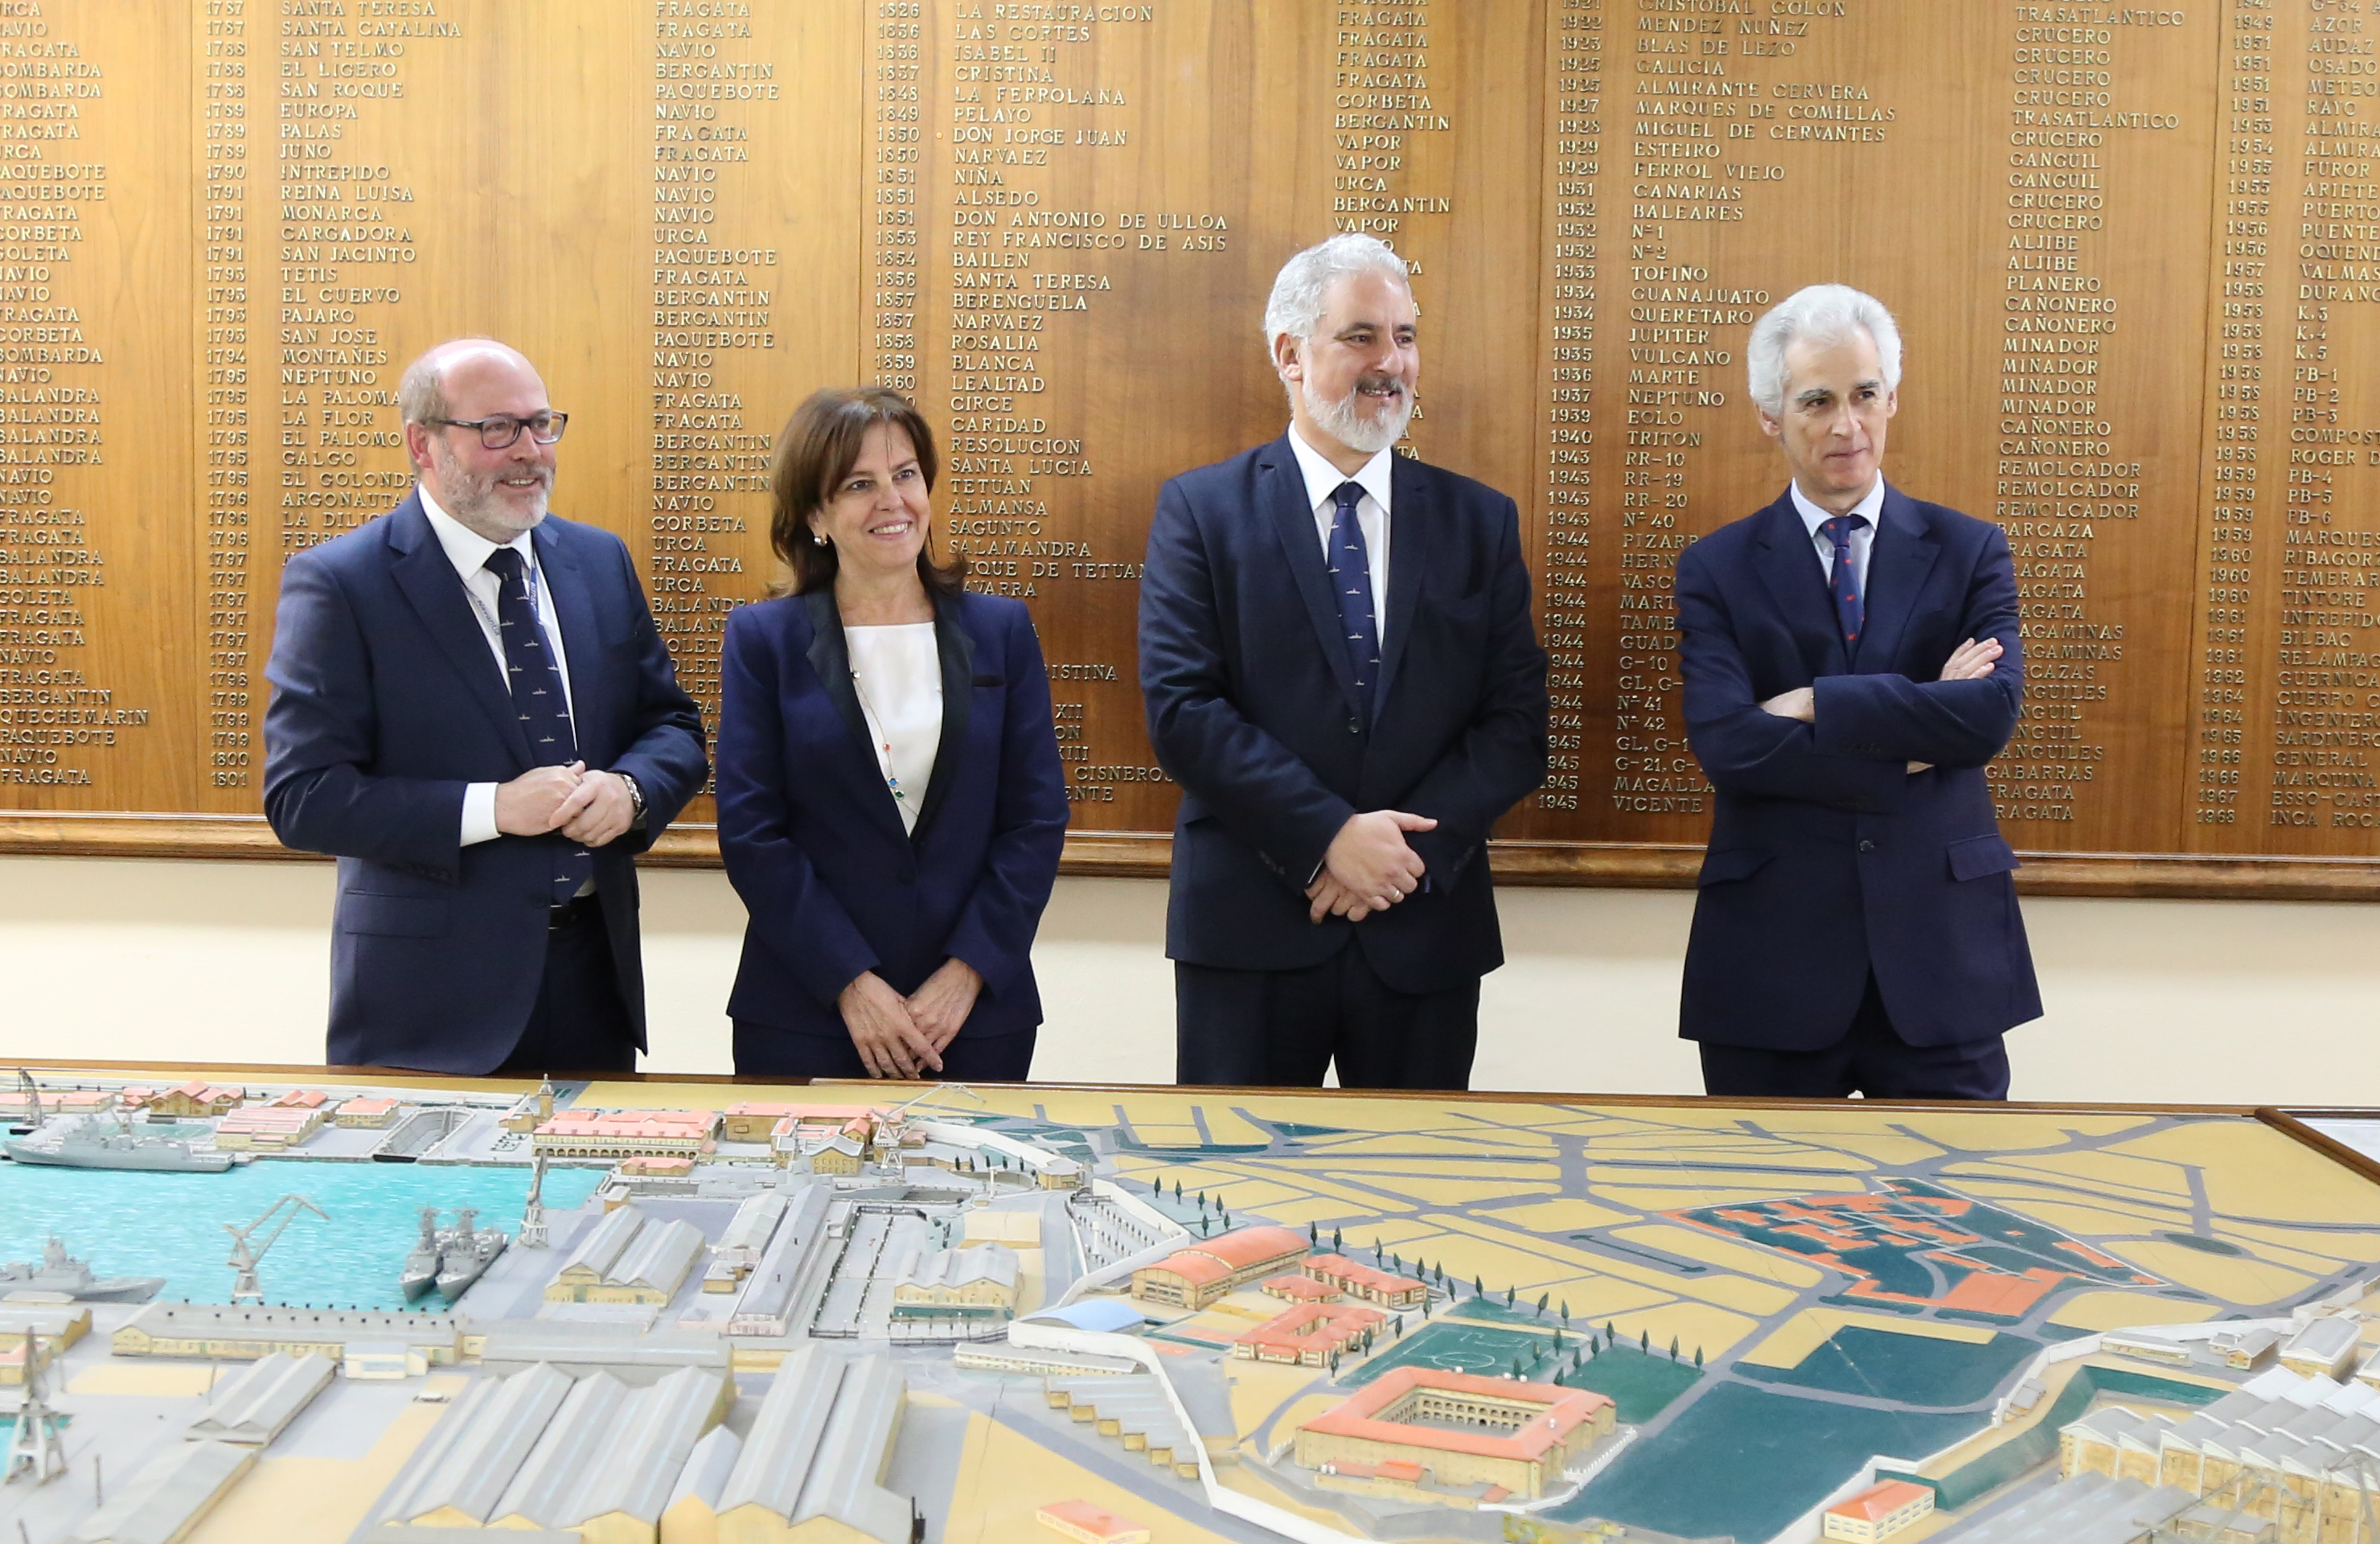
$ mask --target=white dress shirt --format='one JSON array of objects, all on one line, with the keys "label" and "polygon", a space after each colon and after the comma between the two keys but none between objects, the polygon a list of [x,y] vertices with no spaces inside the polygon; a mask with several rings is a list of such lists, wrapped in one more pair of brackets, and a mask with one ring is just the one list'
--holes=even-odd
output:
[{"label": "white dress shirt", "polygon": [[[499,683],[510,699],[510,674],[498,623],[501,580],[484,565],[499,545],[469,529],[442,509],[427,488],[417,486],[424,512],[447,557],[460,577],[489,647]],[[525,532],[506,545],[520,553],[531,580],[540,622],[564,687],[565,711],[575,720],[565,641],[550,591],[538,564],[531,534]],[[461,844],[466,846],[497,838],[494,782],[467,784],[461,817]]]},{"label": "white dress shirt", "polygon": [[[1886,492],[1886,481],[1879,474],[1870,490],[1849,513],[1865,517],[1866,525],[1853,529],[1848,541],[1850,558],[1864,610],[1867,600],[1870,560]],[[1808,529],[1819,561],[1823,581],[1832,584],[1833,544],[1819,528],[1834,515],[1808,499],[1795,482],[1788,485],[1793,504]]]},{"label": "white dress shirt", "polygon": [[942,680],[934,623],[848,626],[844,632],[855,687],[878,760],[905,831],[914,831],[938,753],[942,717]]},{"label": "white dress shirt", "polygon": [[1293,425],[1287,435],[1305,484],[1326,564],[1330,561],[1330,538],[1336,516],[1336,491],[1349,480],[1362,486],[1366,493],[1357,505],[1356,517],[1365,542],[1374,601],[1376,639],[1384,645],[1386,640],[1391,480],[1394,448],[1383,448],[1351,478],[1307,444]]}]

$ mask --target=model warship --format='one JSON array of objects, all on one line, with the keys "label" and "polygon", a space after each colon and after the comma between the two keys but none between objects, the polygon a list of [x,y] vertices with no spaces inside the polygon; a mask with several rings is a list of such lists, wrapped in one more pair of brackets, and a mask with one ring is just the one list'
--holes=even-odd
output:
[{"label": "model warship", "polygon": [[61,1239],[54,1234],[47,1239],[41,1263],[12,1261],[0,1268],[0,1298],[17,1293],[61,1294],[81,1302],[144,1303],[164,1286],[164,1277],[95,1278],[87,1262],[70,1256]]},{"label": "model warship", "polygon": [[436,1207],[425,1207],[421,1211],[419,1237],[401,1270],[400,1286],[407,1301],[419,1299],[434,1289],[451,1305],[472,1285],[511,1242],[500,1227],[475,1227],[476,1210],[468,1208],[458,1210],[455,1227],[440,1229]]},{"label": "model warship", "polygon": [[222,1150],[211,1146],[211,1134],[204,1125],[140,1127],[121,1117],[60,1117],[28,1137],[7,1140],[2,1149],[9,1159],[20,1163],[63,1167],[150,1172],[221,1173],[248,1161],[250,1155]]}]

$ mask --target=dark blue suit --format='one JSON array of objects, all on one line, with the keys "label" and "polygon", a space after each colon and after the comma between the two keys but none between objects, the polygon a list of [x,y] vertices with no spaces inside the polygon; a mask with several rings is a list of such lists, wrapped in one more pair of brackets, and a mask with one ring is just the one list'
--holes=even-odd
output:
[{"label": "dark blue suit", "polygon": [[[1684,971],[1681,1034],[1714,1045],[1804,1053],[1840,1042],[1867,999],[1887,1016],[1894,1044],[1918,1051],[1996,1042],[2000,1032],[2042,1012],[2012,880],[2017,858],[1998,832],[1984,768],[2005,746],[2018,722],[2024,674],[2010,545],[1998,527],[1888,489],[1870,557],[1864,629],[1855,654],[1848,654],[1813,541],[1790,496],[1694,543],[1678,560],[1676,586],[1686,727],[1694,752],[1718,796]],[[1937,679],[1948,656],[1966,638],[1997,638],[2004,650],[1991,676],[1955,683]],[[1815,688],[1815,724],[1766,713],[1759,702],[1804,685]]]},{"label": "dark blue suit", "polygon": [[[290,559],[283,574],[269,676],[265,810],[285,845],[339,857],[328,1057],[333,1064],[399,1065],[457,1074],[485,1074],[505,1062],[537,1003],[546,957],[553,858],[565,838],[504,836],[462,847],[461,811],[467,784],[508,782],[537,764],[468,596],[414,494],[388,515]],[[595,884],[621,998],[642,1049],[644,1015],[634,853],[643,851],[700,787],[707,770],[698,711],[678,686],[624,543],[601,529],[549,516],[532,537],[567,654],[577,746],[588,766],[633,776],[646,798],[646,823],[595,852]]]},{"label": "dark blue suit", "polygon": [[[1371,723],[1364,723],[1305,483],[1287,437],[1171,480],[1160,493],[1142,582],[1138,646],[1149,736],[1160,763],[1184,788],[1172,844],[1167,954],[1187,967],[1282,973],[1322,966],[1353,943],[1372,975],[1396,994],[1468,991],[1503,960],[1485,845],[1496,821],[1542,782],[1547,757],[1547,659],[1536,643],[1514,503],[1482,484],[1404,456],[1393,460],[1384,643]],[[1363,922],[1310,921],[1305,891],[1349,816],[1387,808],[1436,818],[1436,829],[1406,836],[1427,867],[1427,887]],[[1181,1023],[1186,1079],[1208,1027]]]},{"label": "dark blue suit", "polygon": [[846,640],[830,590],[738,608],[726,627],[717,785],[722,856],[750,916],[728,1012],[735,1022],[735,1064],[740,1073],[865,1076],[836,1004],[844,987],[871,970],[905,996],[951,957],[965,961],[985,981],[968,1019],[943,1054],[946,1076],[1022,1080],[1042,1013],[1029,952],[1056,875],[1069,814],[1044,663],[1029,614],[1019,602],[973,593],[934,601],[944,705],[941,738],[914,833],[905,833],[852,684]]}]

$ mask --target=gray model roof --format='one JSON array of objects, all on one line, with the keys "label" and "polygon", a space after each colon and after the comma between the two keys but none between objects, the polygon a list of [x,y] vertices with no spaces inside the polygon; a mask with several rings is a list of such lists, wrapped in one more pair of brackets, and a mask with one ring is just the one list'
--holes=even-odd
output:
[{"label": "gray model roof", "polygon": [[569,1377],[554,1368],[541,1365],[506,1378],[480,1380],[448,1410],[373,1512],[376,1521],[411,1522],[449,1506],[465,1515],[486,1523],[546,1427],[573,1388]]},{"label": "gray model roof", "polygon": [[632,1386],[642,1386],[680,1367],[702,1368],[723,1376],[731,1369],[732,1348],[716,1330],[682,1327],[638,1331],[615,1324],[540,1320],[510,1322],[488,1331],[481,1355],[483,1363],[502,1374],[539,1363],[552,1363],[577,1376],[601,1368]]},{"label": "gray model roof", "polygon": [[567,1257],[556,1268],[556,1276],[576,1267],[583,1267],[600,1279],[609,1279],[615,1266],[642,1228],[645,1217],[632,1202],[611,1210],[594,1227],[582,1234]]},{"label": "gray model roof", "polygon": [[706,1244],[700,1230],[684,1220],[644,1226],[607,1277],[621,1285],[643,1288],[665,1295],[674,1295],[702,1253]]},{"label": "gray model roof", "polygon": [[504,1487],[501,1500],[485,1519],[494,1525],[513,1520],[556,1528],[572,1520],[565,1515],[585,1488],[611,1436],[623,1420],[628,1399],[627,1386],[600,1371],[576,1382]]},{"label": "gray model roof", "polygon": [[927,1289],[958,1290],[986,1280],[1002,1290],[1015,1291],[1021,1269],[1016,1252],[1005,1246],[992,1243],[954,1249],[938,1249],[928,1246],[913,1247],[903,1258],[897,1274],[900,1285]]},{"label": "gray model roof", "polygon": [[2362,1329],[2360,1320],[2334,1316],[2314,1319],[2289,1339],[2280,1354],[2284,1357],[2309,1357],[2325,1364],[2332,1364],[2346,1356],[2357,1344]]},{"label": "gray model roof", "polygon": [[336,1368],[330,1358],[313,1354],[298,1358],[278,1351],[260,1359],[219,1383],[208,1403],[185,1431],[193,1440],[213,1439],[261,1445],[272,1441],[334,1379]]},{"label": "gray model roof", "polygon": [[258,1450],[252,1446],[214,1441],[175,1443],[162,1450],[67,1537],[72,1544],[169,1544],[182,1538],[216,1502],[256,1459]]},{"label": "gray model roof", "polygon": [[1935,1536],[1939,1544],[2134,1544],[2150,1528],[2192,1506],[2198,1499],[2180,1488],[2150,1488],[2138,1479],[2112,1480],[2101,1474],[2088,1473],[2033,1493],[2012,1506],[1989,1508]]},{"label": "gray model roof", "polygon": [[733,1252],[755,1258],[764,1248],[787,1210],[787,1198],[783,1193],[771,1191],[749,1197],[741,1203],[721,1239],[720,1252],[723,1257]]},{"label": "gray model roof", "polygon": [[872,1356],[845,1359],[811,1342],[784,1358],[715,1507],[722,1517],[742,1506],[757,1506],[789,1526],[814,1517],[830,1517],[875,1538],[893,1541],[908,1537],[909,1505],[879,1485],[905,1398],[905,1380],[890,1358]]},{"label": "gray model roof", "polygon": [[655,1526],[672,1499],[675,1484],[705,1433],[711,1429],[722,1403],[722,1379],[712,1374],[687,1367],[633,1394],[590,1476],[560,1521],[573,1526],[616,1513]]},{"label": "gray model roof", "polygon": [[725,1425],[714,1427],[696,1442],[672,1489],[665,1510],[674,1509],[689,1499],[698,1500],[715,1515],[719,1500],[741,1453],[742,1439]]}]

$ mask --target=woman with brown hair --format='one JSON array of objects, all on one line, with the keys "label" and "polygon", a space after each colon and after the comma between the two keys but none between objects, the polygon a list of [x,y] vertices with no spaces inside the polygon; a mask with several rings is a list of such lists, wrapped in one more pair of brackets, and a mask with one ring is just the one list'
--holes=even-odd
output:
[{"label": "woman with brown hair", "polygon": [[749,915],[730,1004],[737,1073],[1020,1082],[1026,1076],[1041,1013],[1029,950],[1055,878],[1068,812],[1046,673],[1031,619],[1021,602],[964,590],[964,560],[937,565],[929,541],[938,457],[930,429],[910,402],[887,389],[820,390],[802,405],[777,437],[771,474],[771,545],[792,571],[788,593],[733,612],[722,646],[723,701],[716,753],[720,842],[727,870]]}]

